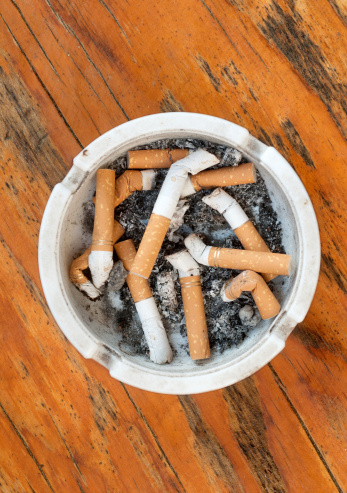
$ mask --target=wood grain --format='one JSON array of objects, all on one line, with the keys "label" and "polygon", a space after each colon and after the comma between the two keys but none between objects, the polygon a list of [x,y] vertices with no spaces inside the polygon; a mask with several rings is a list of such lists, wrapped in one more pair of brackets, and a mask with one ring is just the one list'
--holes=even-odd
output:
[{"label": "wood grain", "polygon": [[[1,424],[0,489],[5,492],[40,491],[99,492],[122,491],[307,492],[343,492],[347,487],[346,448],[347,444],[346,393],[347,370],[346,311],[346,200],[345,196],[346,126],[346,6],[341,0],[296,2],[280,0],[192,0],[169,2],[87,0],[83,2],[60,0],[3,0],[0,9],[0,198],[3,209],[0,218],[0,296],[1,300],[0,417]],[[76,153],[104,132],[130,119],[156,112],[185,110],[215,115],[247,127],[254,136],[278,149],[297,171],[311,198],[319,223],[322,247],[321,272],[316,294],[305,321],[295,329],[282,353],[252,377],[227,389],[194,396],[167,396],[148,393],[117,382],[97,363],[83,359],[65,338],[51,316],[41,290],[37,261],[38,234],[43,211],[53,186],[64,178]]]}]

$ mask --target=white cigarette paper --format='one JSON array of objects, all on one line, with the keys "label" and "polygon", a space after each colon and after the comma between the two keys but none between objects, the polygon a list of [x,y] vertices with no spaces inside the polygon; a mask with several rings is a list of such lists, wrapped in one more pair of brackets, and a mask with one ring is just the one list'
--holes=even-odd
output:
[{"label": "white cigarette paper", "polygon": [[135,306],[140,319],[147,343],[148,343],[150,354],[150,359],[157,364],[163,364],[171,362],[173,357],[173,354],[167,338],[166,332],[164,327],[157,307],[154,298],[152,297],[135,303]]},{"label": "white cigarette paper", "polygon": [[165,179],[153,209],[153,213],[171,219],[181,196],[181,192],[184,186],[189,173],[194,175],[201,171],[210,167],[218,163],[219,159],[212,154],[204,150],[200,149],[194,152],[193,152],[183,159],[174,163],[170,168]]},{"label": "white cigarette paper", "polygon": [[98,298],[101,294],[101,292],[89,281],[86,282],[82,284],[78,284],[76,283],[75,285],[78,289],[86,294],[89,298],[94,299]]},{"label": "white cigarette paper", "polygon": [[212,247],[207,245],[203,242],[199,236],[193,233],[188,236],[184,241],[186,247],[193,258],[199,263],[206,266],[209,266],[209,260],[208,262],[209,253]]},{"label": "white cigarette paper", "polygon": [[250,220],[236,200],[231,197],[230,195],[220,188],[218,188],[209,195],[202,198],[203,201],[213,209],[218,211],[221,215],[222,214],[233,230],[237,229],[239,227]]}]

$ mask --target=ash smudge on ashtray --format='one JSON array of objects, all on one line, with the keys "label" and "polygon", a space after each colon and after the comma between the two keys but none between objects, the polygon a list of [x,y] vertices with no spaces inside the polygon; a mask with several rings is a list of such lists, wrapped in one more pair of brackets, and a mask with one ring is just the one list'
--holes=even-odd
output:
[{"label": "ash smudge on ashtray", "polygon": [[[170,334],[180,333],[182,342],[180,350],[189,354],[180,285],[178,277],[164,257],[185,248],[183,240],[187,235],[193,232],[200,234],[208,245],[232,248],[242,248],[241,244],[223,216],[200,200],[205,195],[211,194],[212,190],[203,190],[184,199],[190,205],[184,216],[184,223],[175,231],[174,242],[166,237],[149,280],[152,291],[170,339]],[[221,353],[233,346],[240,344],[259,319],[259,313],[250,293],[243,293],[239,299],[229,303],[222,302],[220,291],[225,281],[237,275],[240,271],[208,267],[200,265],[204,302],[211,350]],[[264,181],[257,171],[257,183],[223,188],[238,201],[272,252],[285,253],[282,243],[282,229],[271,203]],[[115,284],[110,282],[104,287],[100,305],[100,309],[108,320],[108,326],[122,334],[120,348],[128,354],[145,354],[148,349],[132,299],[126,284],[116,294],[111,287]],[[155,189],[150,191],[138,191],[134,193],[115,209],[115,217],[125,229],[125,234],[119,241],[132,238],[138,248],[167,170],[158,170]],[[247,161],[239,151],[219,144],[193,139],[166,139],[138,147],[134,149],[157,149],[174,148],[205,149],[219,158],[220,162],[216,167],[237,165]],[[157,275],[171,271],[177,299],[177,307],[173,310],[167,303],[163,303],[158,291]],[[126,156],[119,158],[109,166],[119,177],[127,168]],[[93,205],[85,204],[86,217],[83,225],[90,234],[93,228],[93,215],[91,209]],[[253,308],[254,314],[247,324],[247,318],[241,313],[242,321],[239,316],[240,310],[246,306]]]}]

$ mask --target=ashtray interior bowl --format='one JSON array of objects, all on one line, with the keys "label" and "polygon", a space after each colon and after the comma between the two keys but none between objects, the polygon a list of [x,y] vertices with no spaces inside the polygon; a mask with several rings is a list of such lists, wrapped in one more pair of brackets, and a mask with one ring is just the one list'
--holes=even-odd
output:
[{"label": "ashtray interior bowl", "polygon": [[[315,213],[305,188],[294,170],[278,151],[265,145],[250,135],[246,129],[225,120],[210,116],[191,113],[166,113],[147,116],[125,123],[101,136],[81,152],[74,160],[73,166],[63,181],[55,187],[48,202],[41,225],[39,244],[39,263],[42,285],[50,309],[59,326],[66,336],[85,358],[92,358],[107,367],[112,377],[136,387],[160,393],[189,394],[222,388],[237,382],[250,375],[265,365],[283,349],[287,337],[297,324],[303,320],[309,308],[317,285],[320,260],[320,239]],[[245,339],[242,343],[221,353],[214,351],[208,360],[194,363],[187,354],[178,351],[172,363],[161,366],[154,364],[144,355],[130,355],[122,351],[119,345],[121,336],[116,329],[111,328],[90,317],[85,297],[69,282],[69,267],[77,251],[89,246],[90,238],[86,238],[82,228],[83,218],[83,204],[92,198],[95,188],[95,175],[98,168],[103,168],[134,147],[165,138],[196,138],[236,148],[248,159],[253,162],[266,183],[273,206],[282,224],[284,247],[292,257],[294,268],[289,278],[278,277],[274,282],[274,292],[282,307],[276,318],[262,321]],[[175,349],[175,341],[171,339],[171,344]]]}]

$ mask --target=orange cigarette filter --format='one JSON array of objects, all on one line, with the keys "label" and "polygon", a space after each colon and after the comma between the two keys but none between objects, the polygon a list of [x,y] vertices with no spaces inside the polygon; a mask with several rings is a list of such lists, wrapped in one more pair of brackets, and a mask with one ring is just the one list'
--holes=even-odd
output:
[{"label": "orange cigarette filter", "polygon": [[[115,184],[115,194],[114,207],[117,207],[119,205],[134,192],[143,188],[142,175],[140,171],[132,170],[126,170],[120,177],[116,179]],[[96,201],[96,196],[93,199],[94,204]]]},{"label": "orange cigarette filter", "polygon": [[[135,303],[144,300],[153,296],[147,279],[137,276],[133,274],[128,274],[126,281],[133,299]],[[115,250],[119,259],[123,262],[124,268],[129,271],[136,255],[136,250],[134,245],[133,240],[129,239],[121,242],[115,245]]]},{"label": "orange cigarette filter", "polygon": [[181,277],[180,280],[185,317],[190,354],[192,360],[196,360],[209,358],[210,354],[210,350],[205,313],[201,286],[200,275],[195,276]]},{"label": "orange cigarette filter", "polygon": [[291,271],[291,259],[290,255],[244,250],[212,247],[211,248],[208,254],[208,262],[210,266],[233,269],[242,270],[249,269],[257,272],[278,275],[289,275]]},{"label": "orange cigarette filter", "polygon": [[[248,221],[242,225],[234,230],[236,235],[245,249],[248,250],[263,252],[271,252],[270,250],[254,226],[251,221]],[[276,274],[263,274],[264,279],[268,282],[276,277]]]},{"label": "orange cigarette filter", "polygon": [[[75,284],[84,284],[89,281],[85,275],[84,275],[82,271],[88,269],[88,258],[91,251],[91,245],[84,253],[73,261],[70,268],[69,275],[70,281]],[[119,222],[115,220],[113,227],[113,237],[112,239],[114,245],[118,240],[124,233],[125,231]]]},{"label": "orange cigarette filter", "polygon": [[116,207],[132,194],[134,192],[138,190],[142,190],[143,186],[142,179],[142,175],[140,171],[132,170],[127,170],[116,180],[115,193],[115,202],[114,207]]},{"label": "orange cigarette filter", "polygon": [[170,224],[170,219],[156,214],[152,213],[147,226],[134,262],[131,266],[130,273],[148,279],[150,275],[156,260]]},{"label": "orange cigarette filter", "polygon": [[256,182],[256,171],[253,163],[246,163],[238,166],[224,167],[217,169],[203,171],[189,177],[194,188],[197,192],[203,189],[207,189],[217,187],[223,187],[243,184],[254,183]]},{"label": "orange cigarette filter", "polygon": [[94,224],[92,244],[91,245],[91,251],[113,251],[113,243],[112,239],[114,219],[115,175],[114,170],[105,169],[97,170],[97,177]]},{"label": "orange cigarette filter", "polygon": [[258,274],[250,270],[246,270],[226,283],[223,289],[225,297],[230,300],[238,299],[243,291],[250,291],[259,311],[262,319],[267,319],[272,318],[278,314],[280,310],[280,305],[262,277]]},{"label": "orange cigarette filter", "polygon": [[152,169],[169,168],[173,163],[186,157],[189,153],[189,149],[166,149],[162,150],[158,149],[150,149],[148,150],[141,150],[129,151],[127,155],[128,167],[130,169]]}]

